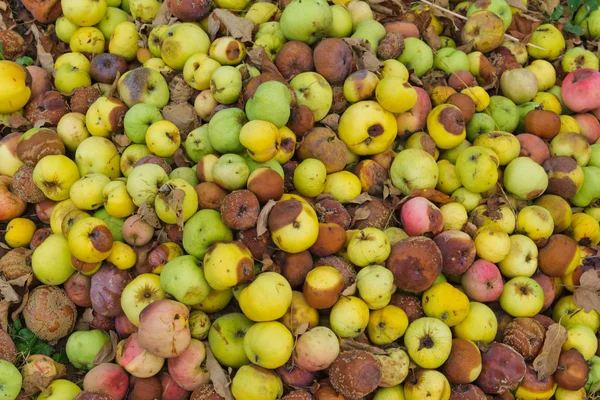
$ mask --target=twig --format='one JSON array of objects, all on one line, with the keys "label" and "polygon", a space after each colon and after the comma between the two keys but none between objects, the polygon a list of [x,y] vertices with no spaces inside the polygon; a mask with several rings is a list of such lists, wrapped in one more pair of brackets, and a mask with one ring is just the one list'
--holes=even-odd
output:
[{"label": "twig", "polygon": [[[430,6],[438,9],[441,11],[454,16],[460,19],[467,20],[468,18],[462,15],[447,9],[431,2],[427,0],[418,0]],[[526,43],[526,47],[527,46],[535,48],[546,51],[547,49],[544,48],[531,43]],[[505,33],[504,36],[509,39],[517,42],[521,41],[517,38],[511,35]]]}]

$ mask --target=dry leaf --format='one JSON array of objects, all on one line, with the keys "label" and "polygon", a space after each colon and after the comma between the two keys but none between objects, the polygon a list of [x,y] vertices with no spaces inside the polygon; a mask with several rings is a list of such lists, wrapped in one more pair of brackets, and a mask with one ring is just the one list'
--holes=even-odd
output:
[{"label": "dry leaf", "polygon": [[177,18],[173,16],[169,6],[169,1],[165,0],[162,4],[154,18],[151,25],[155,27],[161,25],[171,25],[177,21]]},{"label": "dry leaf", "polygon": [[94,318],[93,313],[93,309],[91,308],[86,308],[82,315],[77,321],[75,328],[75,331],[85,331],[90,330],[90,324],[93,320]]},{"label": "dry leaf", "polygon": [[54,70],[54,61],[52,55],[45,50],[41,42],[41,34],[36,24],[33,23],[30,29],[36,40],[37,60],[41,67],[45,70],[51,75],[53,74]]},{"label": "dry leaf", "polygon": [[559,4],[561,0],[529,0],[528,6],[532,9],[537,10],[543,13],[552,14],[555,9]]},{"label": "dry leaf", "polygon": [[11,284],[2,277],[0,277],[0,297],[3,302],[16,303],[21,300],[20,296],[16,293]]},{"label": "dry leaf", "polygon": [[354,204],[362,204],[368,201],[371,201],[372,199],[370,195],[366,192],[364,192],[360,194],[360,195],[353,199],[347,202],[347,203]]},{"label": "dry leaf", "polygon": [[323,118],[320,122],[320,123],[326,126],[335,131],[337,131],[339,124],[340,116],[337,114],[330,114]]},{"label": "dry leaf", "polygon": [[168,192],[165,196],[166,205],[166,209],[168,212],[171,208],[174,211],[177,219],[177,225],[181,228],[183,228],[184,219],[183,206],[183,202],[185,198],[185,191],[182,189],[176,188],[172,185],[168,185]]},{"label": "dry leaf", "polygon": [[358,221],[365,220],[369,218],[371,210],[367,208],[359,208],[354,214],[352,221],[352,224],[354,224]]},{"label": "dry leaf", "polygon": [[206,367],[209,372],[211,381],[213,385],[216,392],[222,397],[226,400],[234,400],[230,387],[231,379],[221,367],[211,351],[209,346],[204,341],[206,352]]},{"label": "dry leaf", "polygon": [[503,215],[500,208],[504,204],[500,196],[493,196],[486,201],[487,207],[486,211],[483,214],[492,220],[499,220],[503,218]]},{"label": "dry leaf", "polygon": [[342,351],[363,350],[375,355],[388,355],[383,349],[363,343],[356,341],[353,339],[341,339],[340,344],[340,348]]},{"label": "dry leaf", "polygon": [[27,127],[30,126],[30,123],[26,118],[19,114],[15,113],[14,113],[9,116],[9,117],[8,121],[11,128],[15,129],[19,129],[23,127]]},{"label": "dry leaf", "polygon": [[264,47],[260,46],[256,46],[247,52],[247,60],[249,60],[251,64],[261,71],[261,73],[273,73],[282,76],[277,68],[273,62],[268,56],[266,52]]},{"label": "dry leaf", "polygon": [[[215,16],[223,23],[229,35],[244,42],[252,42],[252,33],[254,28],[254,24],[250,19],[239,17],[225,10],[216,8],[214,11]],[[277,7],[274,4],[273,7]]]},{"label": "dry leaf", "polygon": [[425,41],[435,52],[441,48],[442,44],[441,40],[438,34],[437,34],[433,25],[429,25],[426,30],[422,33],[422,35]]},{"label": "dry leaf", "polygon": [[574,301],[577,306],[583,309],[587,312],[594,310],[600,312],[600,270],[591,269],[583,273],[580,278],[580,286],[575,289],[574,296]]},{"label": "dry leaf", "polygon": [[533,363],[534,370],[538,373],[538,379],[541,380],[545,379],[553,374],[556,370],[561,351],[562,346],[567,339],[567,330],[559,323],[554,323],[548,328],[542,350],[536,358]]},{"label": "dry leaf", "polygon": [[181,137],[181,141],[183,142],[187,136],[188,133],[200,126],[200,121],[197,113],[192,105],[186,102],[176,103],[172,102],[163,108],[162,111],[163,119],[171,122],[176,125],[179,130]]},{"label": "dry leaf", "polygon": [[8,311],[10,307],[11,303],[4,301],[0,301],[0,328],[5,331],[8,331]]},{"label": "dry leaf", "polygon": [[413,197],[423,197],[431,201],[431,202],[445,204],[450,203],[454,201],[451,197],[441,192],[434,189],[415,189],[410,193],[408,197],[412,198]]},{"label": "dry leaf", "polygon": [[168,85],[169,88],[170,98],[173,103],[177,103],[186,102],[193,96],[194,90],[185,80],[182,74],[177,74],[173,79]]},{"label": "dry leaf", "polygon": [[161,228],[161,223],[155,212],[154,208],[145,201],[137,210],[137,215],[144,221],[156,229]]},{"label": "dry leaf", "polygon": [[343,40],[351,47],[357,67],[357,69],[365,69],[372,72],[377,72],[384,66],[371,49],[367,41],[357,38],[344,38]]},{"label": "dry leaf", "polygon": [[540,25],[540,21],[525,14],[521,13],[516,13],[518,14],[513,15],[512,21],[508,31],[509,34],[521,40],[525,43],[527,43],[533,32]]},{"label": "dry leaf", "polygon": [[31,274],[25,274],[17,278],[11,280],[6,283],[10,284],[12,286],[17,286],[21,287],[30,285],[33,279],[33,275]]},{"label": "dry leaf", "polygon": [[280,268],[276,265],[274,263],[272,259],[267,255],[261,261],[262,265],[261,272],[280,272]]},{"label": "dry leaf", "polygon": [[93,362],[94,365],[98,365],[104,363],[108,363],[114,360],[116,353],[118,342],[118,334],[110,329],[109,333],[110,337],[110,341],[105,344],[97,354]]},{"label": "dry leaf", "polygon": [[117,148],[120,154],[121,153],[132,143],[128,136],[124,134],[116,134],[118,135],[114,135],[111,139]]},{"label": "dry leaf", "polygon": [[268,218],[269,214],[272,209],[277,203],[273,200],[269,200],[262,209],[258,217],[257,224],[257,237],[260,237],[268,231]]},{"label": "dry leaf", "polygon": [[297,326],[296,326],[293,332],[293,335],[296,336],[302,335],[304,333],[309,329],[309,323],[307,322],[305,322],[301,324]]},{"label": "dry leaf", "polygon": [[211,13],[208,18],[208,27],[207,32],[212,43],[216,37],[220,28],[221,23],[220,22],[217,18],[213,17],[212,13]]},{"label": "dry leaf", "polygon": [[[506,0],[506,1],[510,6],[520,10],[523,11],[527,11],[527,7],[524,5],[522,0]],[[549,0],[545,0],[547,1]]]}]

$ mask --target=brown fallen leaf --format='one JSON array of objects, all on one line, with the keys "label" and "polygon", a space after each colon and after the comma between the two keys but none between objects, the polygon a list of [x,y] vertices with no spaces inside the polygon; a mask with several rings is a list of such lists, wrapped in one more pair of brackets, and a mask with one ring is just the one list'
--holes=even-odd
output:
[{"label": "brown fallen leaf", "polygon": [[499,220],[503,218],[503,214],[500,210],[500,208],[504,203],[501,196],[492,196],[486,202],[487,206],[487,210],[483,214],[487,217],[493,220]]},{"label": "brown fallen leaf", "polygon": [[528,42],[532,34],[535,30],[542,22],[523,13],[516,13],[513,17],[510,27],[508,29],[508,33],[513,36],[521,40],[525,43]]},{"label": "brown fallen leaf", "polygon": [[350,46],[353,52],[354,58],[358,69],[365,69],[372,72],[378,72],[383,67],[382,63],[371,49],[367,41],[357,38],[344,38],[343,40]]},{"label": "brown fallen leaf", "polygon": [[360,195],[353,199],[348,201],[348,203],[353,204],[362,204],[373,199],[372,198],[367,192],[364,192],[360,194]]},{"label": "brown fallen leaf", "polygon": [[436,32],[434,26],[430,25],[429,25],[426,30],[422,33],[422,35],[425,41],[435,52],[441,48],[442,44],[441,40],[439,36]]},{"label": "brown fallen leaf", "polygon": [[192,105],[187,102],[180,102],[178,103],[172,102],[165,106],[162,110],[163,119],[171,122],[176,125],[180,133],[182,143],[189,133],[200,126],[200,121],[197,113]]},{"label": "brown fallen leaf", "polygon": [[257,225],[257,237],[260,237],[268,231],[268,216],[272,209],[277,203],[273,200],[269,200],[262,209],[258,216]]},{"label": "brown fallen leaf", "polygon": [[119,153],[122,154],[125,149],[132,143],[128,136],[124,134],[118,134],[113,136],[112,136],[111,140],[115,145],[116,146]]},{"label": "brown fallen leaf", "polygon": [[45,49],[41,42],[41,34],[36,24],[33,23],[30,29],[35,38],[36,42],[37,57],[37,61],[41,67],[45,70],[52,76],[54,72],[54,61],[52,55],[48,52]]},{"label": "brown fallen leaf", "polygon": [[538,379],[543,380],[550,376],[555,372],[557,368],[562,346],[567,339],[567,330],[559,323],[554,323],[548,328],[543,346],[541,351],[533,362],[534,369],[538,374]]},{"label": "brown fallen leaf", "polygon": [[75,328],[74,327],[75,331],[86,331],[90,330],[90,324],[93,320],[94,318],[93,313],[93,309],[91,308],[86,308],[81,317],[77,320]]},{"label": "brown fallen leaf", "polygon": [[335,131],[337,131],[339,124],[340,116],[337,114],[329,114],[319,122],[324,125]]},{"label": "brown fallen leaf", "polygon": [[580,286],[575,289],[574,296],[574,301],[577,306],[583,309],[587,312],[594,310],[600,312],[600,270],[591,269],[583,273],[580,278]]},{"label": "brown fallen leaf", "polygon": [[352,225],[353,225],[358,221],[365,220],[369,218],[371,212],[370,209],[366,208],[358,208],[354,214],[352,221]]},{"label": "brown fallen leaf", "polygon": [[434,203],[438,203],[445,204],[453,202],[453,199],[449,196],[441,192],[434,189],[415,189],[408,195],[403,198],[398,205],[399,206],[403,204],[412,198],[417,197],[423,197],[429,200]]},{"label": "brown fallen leaf", "polygon": [[152,26],[156,27],[160,25],[171,25],[177,21],[177,18],[173,16],[169,6],[169,1],[163,1],[163,2],[152,22]]},{"label": "brown fallen leaf", "polygon": [[153,207],[146,202],[145,202],[137,209],[137,215],[144,221],[156,229],[161,228],[161,223]]},{"label": "brown fallen leaf", "polygon": [[22,299],[20,297],[13,288],[11,284],[2,277],[0,277],[0,299],[5,302],[16,303]]},{"label": "brown fallen leaf", "polygon": [[[252,42],[252,34],[254,27],[254,23],[249,19],[237,16],[232,13],[222,9],[217,8],[213,12],[216,17],[222,22],[230,36],[231,36],[244,42]],[[276,5],[272,6],[276,8]]]},{"label": "brown fallen leaf", "polygon": [[94,359],[93,364],[98,365],[104,363],[108,363],[114,360],[116,353],[118,342],[118,334],[110,329],[109,333],[110,337],[110,341],[105,344],[98,353]]},{"label": "brown fallen leaf", "polygon": [[204,342],[206,351],[206,367],[209,372],[211,381],[213,385],[216,392],[222,397],[226,400],[234,400],[233,396],[230,389],[231,379],[229,375],[223,370],[211,351],[210,348],[206,342]]},{"label": "brown fallen leaf", "polygon": [[304,333],[309,329],[309,323],[307,322],[303,322],[305,323],[300,324],[294,328],[293,335],[296,336],[302,335]]},{"label": "brown fallen leaf", "polygon": [[547,14],[552,14],[555,9],[559,4],[561,0],[529,0],[528,4],[529,8]]},{"label": "brown fallen leaf", "polygon": [[256,46],[247,52],[247,60],[255,67],[261,71],[261,73],[273,73],[282,76],[277,68],[273,62],[268,56],[266,52],[264,47],[260,46]]},{"label": "brown fallen leaf", "polygon": [[506,0],[508,4],[512,7],[513,7],[522,11],[527,11],[527,7],[524,5],[522,0]]},{"label": "brown fallen leaf", "polygon": [[388,355],[383,349],[363,343],[356,341],[353,339],[340,339],[340,348],[342,351],[363,350],[375,355]]},{"label": "brown fallen leaf", "polygon": [[10,303],[6,301],[0,300],[0,328],[5,331],[8,332],[8,313],[11,303]]}]

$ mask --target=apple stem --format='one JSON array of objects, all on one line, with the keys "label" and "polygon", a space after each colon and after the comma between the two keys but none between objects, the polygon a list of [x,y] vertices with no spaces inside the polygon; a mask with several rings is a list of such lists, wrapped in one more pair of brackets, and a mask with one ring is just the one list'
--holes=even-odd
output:
[{"label": "apple stem", "polygon": [[[445,13],[450,14],[460,19],[467,20],[468,18],[462,15],[447,9],[431,2],[427,0],[418,0],[430,6],[438,9]],[[527,46],[535,48],[542,50],[548,50],[544,48],[531,43],[526,43],[526,47]],[[511,35],[505,33],[504,35],[505,37],[517,42],[521,41],[517,38]]]}]

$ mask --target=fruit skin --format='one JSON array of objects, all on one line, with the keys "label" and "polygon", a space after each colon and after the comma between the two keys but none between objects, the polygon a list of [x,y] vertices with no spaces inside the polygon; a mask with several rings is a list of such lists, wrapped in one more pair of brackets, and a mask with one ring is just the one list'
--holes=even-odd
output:
[{"label": "fruit skin", "polygon": [[555,60],[560,54],[565,47],[565,40],[561,32],[551,24],[544,24],[537,27],[535,31],[531,34],[530,42],[540,47],[544,48],[544,50],[528,46],[527,51],[532,58],[539,59],[546,59],[550,61]]},{"label": "fruit skin", "polygon": [[274,369],[284,365],[291,355],[294,345],[294,340],[290,331],[280,322],[273,321],[271,322],[260,322],[255,324],[249,328],[244,337],[244,350],[249,360],[258,365],[265,368]]},{"label": "fruit skin", "polygon": [[314,210],[307,202],[297,200],[293,198],[288,200],[280,200],[273,208],[268,218],[268,225],[271,236],[277,247],[284,251],[291,253],[298,253],[308,249],[315,243],[318,237],[319,226],[317,216]]},{"label": "fruit skin", "polygon": [[240,368],[234,377],[231,384],[231,390],[235,399],[242,400],[273,400],[280,399],[283,394],[283,385],[280,378],[275,372],[256,365],[245,365]]},{"label": "fruit skin", "polygon": [[35,250],[32,256],[31,262],[33,271],[37,279],[44,284],[53,285],[59,285],[65,282],[75,271],[71,264],[71,252],[70,252],[67,239],[61,234],[55,234],[50,236],[39,246]]},{"label": "fruit skin", "polygon": [[175,70],[183,70],[186,61],[193,55],[197,53],[202,53],[207,54],[209,49],[210,43],[208,35],[198,26],[192,23],[183,22],[185,23],[171,25],[164,35],[160,45],[161,56],[167,65]]},{"label": "fruit skin", "polygon": [[87,369],[88,370],[94,367],[94,359],[104,345],[110,341],[110,337],[105,331],[99,330],[91,330],[89,331],[76,331],[69,336],[66,346],[66,353],[70,363],[74,365],[77,368]]},{"label": "fruit skin", "polygon": [[[254,266],[251,253],[242,243],[238,242],[220,241],[210,247],[204,257],[203,266],[203,274],[211,288],[215,290],[224,290],[229,289],[239,284],[246,283],[254,277]],[[223,266],[227,266],[227,270],[223,270]],[[203,300],[199,301],[191,304],[196,304]]]},{"label": "fruit skin", "polygon": [[52,382],[48,387],[48,392],[43,392],[37,397],[41,400],[52,399],[68,400],[72,400],[77,397],[81,390],[76,384],[68,380],[64,379],[57,379]]},{"label": "fruit skin", "polygon": [[542,195],[548,186],[548,176],[542,167],[527,157],[518,157],[509,163],[505,170],[503,180],[506,189],[518,199],[525,200],[529,200],[534,199]]},{"label": "fruit skin", "polygon": [[451,327],[456,325],[462,321],[467,316],[469,309],[469,299],[465,294],[448,283],[443,282],[435,285],[423,293],[423,309],[426,315],[430,317],[441,319],[447,326]]},{"label": "fruit skin", "polygon": [[395,157],[390,170],[390,175],[392,182],[403,194],[408,195],[413,189],[434,189],[437,183],[439,174],[439,169],[433,157],[428,153],[423,150],[417,149],[405,149],[398,153]]},{"label": "fruit skin", "polygon": [[239,299],[240,308],[245,315],[252,320],[260,322],[272,321],[281,318],[286,312],[292,300],[292,290],[287,280],[282,276],[273,272],[264,272],[257,277],[254,281],[244,288],[240,294]]},{"label": "fruit skin", "polygon": [[413,69],[418,77],[422,77],[424,75],[433,67],[434,59],[433,51],[426,43],[419,39],[414,37],[407,37],[404,41],[405,49],[397,59],[409,69]]},{"label": "fruit skin", "polygon": [[587,68],[581,68],[571,72],[564,78],[561,90],[562,100],[569,109],[575,112],[586,112],[600,107],[600,97],[595,93],[589,92],[589,89],[600,83],[600,71]]},{"label": "fruit skin", "polygon": [[69,196],[69,192],[72,186],[80,177],[76,164],[70,159],[63,155],[50,155],[45,157],[36,164],[33,173],[33,179],[36,185],[44,194],[48,199],[56,201],[66,200]]},{"label": "fruit skin", "polygon": [[140,314],[140,322],[138,332],[138,339],[141,346],[155,355],[164,358],[173,358],[183,353],[189,345],[191,340],[191,336],[189,328],[189,311],[187,307],[181,303],[172,300],[162,299],[154,302],[145,307]]},{"label": "fruit skin", "polygon": [[14,62],[6,60],[0,60],[0,85],[4,88],[0,97],[0,113],[7,114],[15,112],[25,106],[31,95],[31,90],[27,84],[27,76],[26,69],[22,66]]},{"label": "fruit skin", "polygon": [[187,253],[200,259],[204,257],[210,246],[214,243],[221,240],[233,240],[233,232],[223,223],[220,213],[214,210],[205,209],[199,211],[186,222],[184,226],[183,241],[183,247]]},{"label": "fruit skin", "polygon": [[586,363],[585,359],[580,352],[574,349],[571,349],[561,353],[558,363],[557,371],[555,372],[554,377],[559,387],[567,390],[576,391],[584,387],[587,381],[590,370],[590,366]]},{"label": "fruit skin", "polygon": [[448,358],[450,354],[452,345],[452,333],[446,324],[438,319],[425,317],[412,322],[409,326],[404,336],[404,342],[407,347],[408,353],[413,361],[423,368],[434,369],[440,367]]},{"label": "fruit skin", "polygon": [[382,377],[382,367],[380,362],[377,357],[368,352],[359,350],[342,352],[329,368],[329,379],[331,384],[336,391],[346,398],[362,398],[375,390],[381,381]]},{"label": "fruit skin", "polygon": [[526,365],[523,357],[510,347],[503,344],[494,343],[489,346],[488,350],[482,354],[482,362],[483,364],[481,373],[475,382],[481,388],[487,393],[500,394],[515,388],[526,374]]},{"label": "fruit skin", "polygon": [[482,367],[482,361],[480,351],[476,344],[468,340],[459,338],[452,339],[452,349],[449,358],[442,367],[442,371],[449,381],[453,384],[465,384],[473,382],[480,374]]},{"label": "fruit skin", "polygon": [[399,338],[404,335],[409,323],[406,313],[400,308],[390,304],[381,309],[370,312],[369,322],[367,328],[367,334],[371,343],[378,345],[383,345],[390,344]]},{"label": "fruit skin", "polygon": [[172,295],[179,301],[185,304],[190,305],[199,303],[207,297],[211,289],[206,280],[198,259],[193,256],[179,256],[168,262],[163,268],[160,275],[161,286],[168,293]]},{"label": "fruit skin", "polygon": [[440,399],[450,399],[451,388],[449,382],[443,374],[435,370],[419,370],[416,374],[409,378],[404,384],[404,398],[407,400],[417,400],[429,397]]},{"label": "fruit skin", "polygon": [[494,151],[480,146],[473,146],[466,149],[460,153],[456,161],[456,172],[459,179],[465,188],[470,191],[476,193],[481,193],[491,189],[496,183],[498,179],[497,167],[499,166],[499,159]]},{"label": "fruit skin", "polygon": [[360,101],[350,106],[341,116],[338,129],[340,139],[347,145],[350,150],[359,155],[371,155],[380,153],[389,148],[396,137],[397,131],[397,124],[393,114],[386,110],[376,102],[372,101]]},{"label": "fruit skin", "polygon": [[[296,40],[312,45],[322,38],[332,23],[332,12],[327,2],[320,0],[313,0],[305,1],[293,0],[285,9],[281,16],[280,21],[281,31],[287,40]],[[302,18],[297,17],[302,14]]]},{"label": "fruit skin", "polygon": [[579,351],[587,362],[595,355],[598,348],[598,342],[592,329],[588,326],[584,324],[573,324],[567,328],[567,339],[561,350],[566,351],[570,349],[575,349]]},{"label": "fruit skin", "polygon": [[479,341],[490,343],[494,340],[497,332],[498,324],[495,314],[489,307],[482,303],[476,302],[471,302],[467,317],[454,327],[453,330],[455,337],[466,339],[476,342]]},{"label": "fruit skin", "polygon": [[369,309],[365,302],[357,297],[351,296],[346,297],[341,297],[332,308],[329,319],[332,330],[339,336],[343,338],[351,338],[359,336],[367,327],[369,320]]},{"label": "fruit skin", "polygon": [[537,282],[530,278],[522,277],[516,277],[507,282],[499,299],[502,309],[511,315],[517,317],[532,317],[541,311],[544,303],[544,293],[541,287]]},{"label": "fruit skin", "polygon": [[393,283],[394,277],[391,271],[380,265],[371,265],[363,268],[358,272],[356,279],[357,288],[361,297],[371,310],[376,310],[385,307],[390,301],[391,297],[395,290]]},{"label": "fruit skin", "polygon": [[427,117],[427,125],[429,133],[436,143],[437,147],[444,149],[451,149],[459,145],[466,137],[465,119],[460,109],[452,104],[444,104],[436,107],[431,111]]}]

